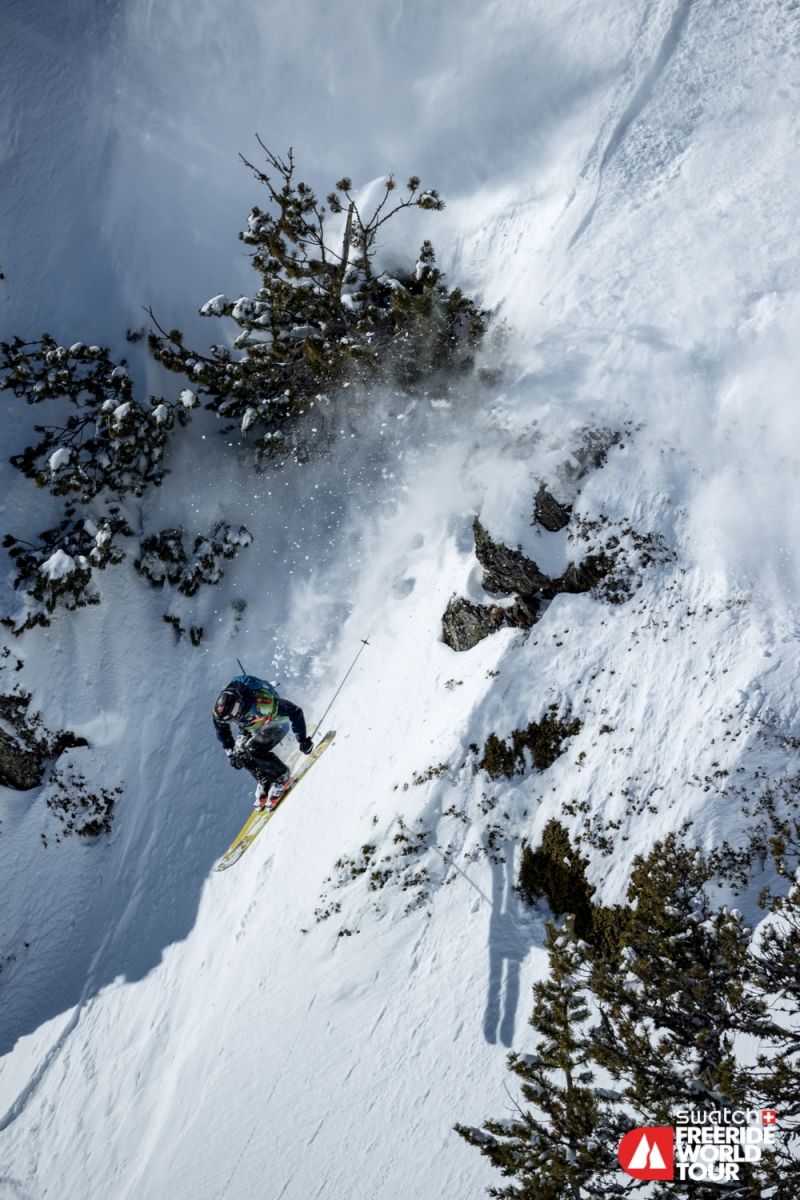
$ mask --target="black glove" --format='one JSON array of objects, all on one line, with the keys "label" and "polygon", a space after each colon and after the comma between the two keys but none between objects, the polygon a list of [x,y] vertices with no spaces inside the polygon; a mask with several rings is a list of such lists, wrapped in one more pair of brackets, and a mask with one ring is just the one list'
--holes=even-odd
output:
[{"label": "black glove", "polygon": [[305,755],[309,755],[313,749],[313,742],[310,737],[306,737],[304,740],[300,741],[299,745],[301,752]]},{"label": "black glove", "polygon": [[235,745],[226,750],[226,754],[231,765],[234,769],[238,770],[243,768],[244,764],[241,760],[239,751]]}]

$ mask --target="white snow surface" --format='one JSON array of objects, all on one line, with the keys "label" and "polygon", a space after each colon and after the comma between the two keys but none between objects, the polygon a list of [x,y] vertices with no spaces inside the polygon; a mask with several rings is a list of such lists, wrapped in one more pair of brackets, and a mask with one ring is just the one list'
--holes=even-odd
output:
[{"label": "white snow surface", "polygon": [[[798,721],[798,342],[798,10],[776,0],[590,0],[308,5],[133,0],[59,7],[9,2],[0,124],[2,333],[108,343],[154,391],[178,392],[123,335],[148,304],[202,346],[213,336],[195,314],[200,297],[253,290],[235,233],[262,195],[234,157],[256,128],[279,153],[291,144],[321,196],[344,170],[363,184],[385,169],[441,189],[449,208],[386,231],[385,265],[413,260],[428,235],[446,272],[509,324],[506,380],[493,390],[467,385],[449,407],[410,406],[392,395],[373,396],[327,460],[256,476],[235,444],[224,458],[216,424],[201,409],[169,458],[170,476],[127,519],[204,536],[221,520],[254,535],[217,584],[190,597],[151,588],[124,563],[95,576],[104,601],[10,639],[0,690],[23,685],[50,730],[69,728],[90,743],[63,756],[94,788],[123,785],[110,836],[62,838],[48,785],[24,793],[1,788],[0,1198],[372,1200],[478,1196],[498,1176],[451,1128],[509,1114],[506,1050],[531,1051],[530,986],[545,970],[542,909],[525,909],[513,890],[522,836],[534,844],[551,816],[584,836],[600,900],[623,900],[632,857],[684,823],[703,848],[744,840],[748,821],[732,788],[792,774]],[[486,602],[471,536],[472,518],[555,574],[578,552],[575,543],[531,526],[533,498],[542,481],[582,519],[605,519],[661,536],[673,558],[647,566],[632,600],[615,606],[589,595],[558,596],[529,636],[506,628],[462,655],[442,644],[440,617],[453,593]],[[211,703],[241,662],[318,718],[364,640],[370,640],[326,721],[337,739],[239,864],[222,875],[211,870],[252,808],[248,776],[231,772],[210,727]],[[540,718],[553,703],[583,726],[549,771],[490,782],[469,747]],[[51,502],[5,462],[27,444],[31,410],[9,406],[2,469],[3,529],[28,538],[57,522]],[[620,432],[603,465],[575,478],[586,428]],[[165,612],[205,631],[197,648],[162,620]],[[736,902],[752,923],[766,870]],[[4,612],[17,605],[8,564],[1,588]],[[404,840],[423,833],[424,851],[403,857]],[[372,869],[390,871],[385,887],[369,890]]]}]

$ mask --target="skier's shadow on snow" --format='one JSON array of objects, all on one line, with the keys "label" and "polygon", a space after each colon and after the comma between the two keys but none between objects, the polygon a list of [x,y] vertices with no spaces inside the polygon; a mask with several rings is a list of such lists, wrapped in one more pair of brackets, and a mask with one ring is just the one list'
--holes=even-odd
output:
[{"label": "skier's shadow on snow", "polygon": [[514,885],[513,852],[509,845],[505,850],[505,862],[492,863],[492,907],[489,929],[489,972],[487,996],[483,1027],[485,1040],[492,1045],[498,1042],[507,1047],[512,1045],[519,997],[521,965],[535,940],[535,931],[530,921],[525,919]]}]

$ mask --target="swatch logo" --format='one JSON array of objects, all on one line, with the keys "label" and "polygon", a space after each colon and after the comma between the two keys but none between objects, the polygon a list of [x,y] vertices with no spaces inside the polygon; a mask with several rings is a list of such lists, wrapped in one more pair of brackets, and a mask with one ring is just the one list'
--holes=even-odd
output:
[{"label": "swatch logo", "polygon": [[623,1170],[635,1179],[644,1180],[674,1180],[674,1131],[672,1127],[640,1127],[629,1132],[623,1137],[618,1150],[619,1161]]}]

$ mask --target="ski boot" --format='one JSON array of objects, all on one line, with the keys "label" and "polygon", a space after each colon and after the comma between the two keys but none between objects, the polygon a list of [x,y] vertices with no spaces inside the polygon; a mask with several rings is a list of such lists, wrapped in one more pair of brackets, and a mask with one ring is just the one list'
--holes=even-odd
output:
[{"label": "ski boot", "polygon": [[283,796],[291,779],[290,774],[287,770],[283,776],[272,782],[263,781],[258,784],[255,795],[255,809],[261,811],[273,811]]}]

